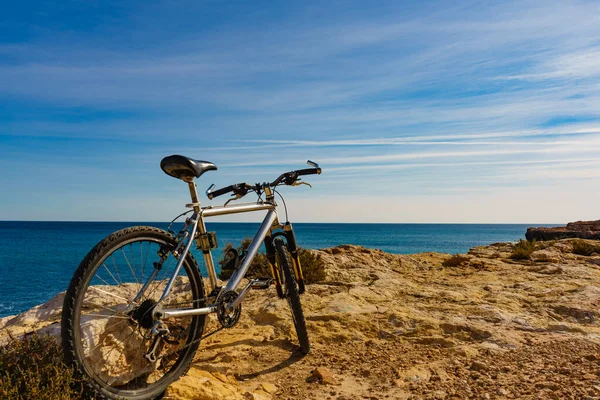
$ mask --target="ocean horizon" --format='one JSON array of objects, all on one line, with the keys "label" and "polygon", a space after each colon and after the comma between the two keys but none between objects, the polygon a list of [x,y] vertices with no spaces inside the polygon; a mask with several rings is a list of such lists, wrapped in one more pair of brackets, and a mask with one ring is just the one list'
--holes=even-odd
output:
[{"label": "ocean horizon", "polygon": [[[82,259],[95,244],[114,231],[130,226],[148,225],[166,229],[169,222],[125,222],[43,221],[0,221],[0,317],[16,314],[47,301],[59,292],[66,290],[72,275]],[[464,253],[473,247],[499,242],[512,242],[523,238],[528,226],[555,226],[555,224],[488,224],[434,223],[294,223],[298,244],[309,249],[327,248],[343,244],[354,244],[398,254],[407,254],[423,252]],[[206,222],[208,231],[216,231],[219,246],[212,254],[216,265],[222,254],[221,250],[228,241],[237,245],[244,237],[253,237],[260,223],[248,222]],[[205,277],[203,257],[194,249],[195,256]]]}]

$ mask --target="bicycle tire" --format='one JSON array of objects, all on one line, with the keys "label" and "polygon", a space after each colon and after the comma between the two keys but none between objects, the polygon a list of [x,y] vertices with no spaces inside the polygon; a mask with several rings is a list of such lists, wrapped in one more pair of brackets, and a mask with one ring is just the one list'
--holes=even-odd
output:
[{"label": "bicycle tire", "polygon": [[[151,327],[153,322],[151,309],[161,295],[177,261],[172,252],[178,244],[172,235],[156,227],[139,226],[119,230],[99,242],[84,258],[75,272],[65,296],[61,320],[62,342],[66,363],[74,368],[77,374],[85,379],[87,389],[97,398],[114,399],[155,399],[161,397],[167,387],[188,370],[198,346],[204,327],[206,315],[162,320],[173,335],[170,342],[160,339],[158,360],[153,363],[144,358],[152,342]],[[200,307],[205,300],[204,286],[197,264],[192,255],[188,254],[168,296],[162,305]],[[151,282],[141,298],[135,302],[132,301],[147,280]],[[149,266],[148,278],[144,279],[144,266]],[[156,262],[165,257],[161,268],[156,268]],[[137,267],[138,253],[141,272]],[[149,280],[157,269],[155,279]]]},{"label": "bicycle tire", "polygon": [[288,258],[288,253],[285,243],[280,239],[276,239],[275,244],[280,268],[284,282],[282,282],[284,287],[283,292],[292,312],[292,316],[295,328],[302,353],[307,354],[310,352],[310,345],[307,331],[306,324],[294,273],[291,268]]}]

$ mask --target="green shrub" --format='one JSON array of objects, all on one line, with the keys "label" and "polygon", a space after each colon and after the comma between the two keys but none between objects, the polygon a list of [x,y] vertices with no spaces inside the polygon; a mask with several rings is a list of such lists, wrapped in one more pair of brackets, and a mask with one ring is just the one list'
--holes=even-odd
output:
[{"label": "green shrub", "polygon": [[[309,284],[323,281],[326,275],[324,263],[322,262],[321,257],[306,249],[299,248],[299,258],[303,273],[305,283]],[[254,278],[267,277],[271,276],[270,268],[266,254],[260,251],[254,258],[245,276],[250,279]],[[233,270],[223,270],[223,268],[231,258],[227,253],[229,249],[233,248],[233,243],[226,243],[223,250],[223,257],[218,262],[221,268],[219,275],[219,279],[226,280],[230,278]],[[251,242],[251,238],[244,238],[237,249],[239,253],[241,248],[246,251]]]},{"label": "green shrub", "polygon": [[62,349],[52,337],[34,335],[25,339],[12,339],[6,344],[0,347],[0,399],[29,399],[50,400],[79,399],[83,397],[83,385],[81,381],[74,377],[73,369],[64,365]]},{"label": "green shrub", "polygon": [[578,255],[589,256],[596,252],[596,253],[600,253],[600,246],[595,245],[590,243],[583,240],[576,240],[572,242],[573,248],[573,253]]},{"label": "green shrub", "polygon": [[459,266],[465,262],[469,261],[469,258],[460,254],[457,253],[442,262],[442,266],[445,267],[455,267]]},{"label": "green shrub", "polygon": [[308,284],[322,282],[326,279],[325,265],[320,256],[309,250],[299,248],[299,258],[305,282]]},{"label": "green shrub", "polygon": [[535,240],[531,241],[521,239],[513,246],[513,250],[510,256],[511,259],[520,260],[529,259],[532,252],[536,250],[537,244]]}]

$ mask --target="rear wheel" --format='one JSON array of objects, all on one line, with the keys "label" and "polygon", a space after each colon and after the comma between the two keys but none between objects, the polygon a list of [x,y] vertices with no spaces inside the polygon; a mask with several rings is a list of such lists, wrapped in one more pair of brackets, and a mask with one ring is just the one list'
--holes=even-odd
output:
[{"label": "rear wheel", "polygon": [[[199,345],[199,339],[202,334],[205,316],[197,316],[162,319],[162,334],[152,335],[152,328],[154,324],[153,311],[175,269],[178,259],[172,254],[177,244],[174,237],[165,231],[152,227],[132,227],[115,232],[96,245],[86,256],[79,266],[72,279],[64,300],[62,319],[62,341],[67,363],[74,366],[79,374],[87,378],[87,385],[99,398],[122,399],[154,399],[160,397],[167,387],[187,370]],[[205,297],[203,283],[196,263],[190,253],[186,258],[173,284],[171,291],[161,304],[165,307],[198,308],[204,305]],[[146,357],[151,348],[155,349],[155,359]]]},{"label": "rear wheel", "polygon": [[274,242],[277,251],[278,261],[282,277],[283,293],[291,309],[293,321],[299,342],[301,351],[305,354],[310,353],[310,345],[304,316],[295,277],[290,265],[287,248],[282,240],[278,238]]}]

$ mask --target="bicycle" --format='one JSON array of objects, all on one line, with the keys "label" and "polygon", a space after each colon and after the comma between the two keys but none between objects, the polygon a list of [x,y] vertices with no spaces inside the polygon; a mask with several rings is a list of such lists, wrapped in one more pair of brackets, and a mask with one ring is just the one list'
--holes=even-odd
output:
[{"label": "bicycle", "polygon": [[[292,312],[292,318],[302,354],[311,350],[300,298],[305,288],[294,231],[287,217],[285,224],[279,221],[275,196],[278,186],[307,184],[300,176],[322,173],[318,164],[308,161],[311,168],[287,172],[271,182],[253,184],[241,183],[215,190],[212,184],[205,193],[210,200],[230,192],[233,196],[222,206],[201,207],[194,179],[217,168],[215,164],[175,155],[162,159],[161,167],[164,172],[187,183],[192,202],[186,205],[190,210],[181,214],[172,221],[167,231],[148,226],[137,226],[123,229],[109,235],[90,250],[75,272],[65,296],[61,320],[62,340],[66,360],[86,382],[86,386],[97,396],[112,399],[152,399],[160,397],[168,386],[188,370],[201,340],[222,329],[234,327],[241,316],[242,302],[250,289],[266,289],[274,284],[278,296],[287,300]],[[224,286],[219,287],[211,251],[218,246],[215,232],[207,232],[203,218],[223,215],[267,210],[266,215],[243,257],[237,257],[231,277]],[[271,276],[249,280],[242,289],[238,291],[243,279],[262,243],[265,247]],[[193,241],[202,252],[211,290],[206,294],[200,270],[190,250]],[[221,326],[215,331],[204,335],[206,315],[215,313]],[[259,196],[256,203],[228,204],[245,196],[252,191]],[[174,221],[187,214],[183,228],[175,235],[170,229]]]}]

